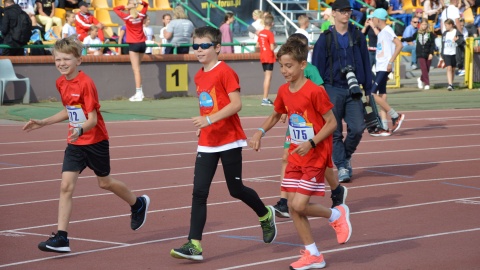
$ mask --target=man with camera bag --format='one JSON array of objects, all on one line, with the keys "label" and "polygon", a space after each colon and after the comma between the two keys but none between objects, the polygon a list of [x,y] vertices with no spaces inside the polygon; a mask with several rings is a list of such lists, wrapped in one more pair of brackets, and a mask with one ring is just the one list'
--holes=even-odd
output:
[{"label": "man with camera bag", "polygon": [[[312,62],[318,69],[325,82],[324,86],[334,106],[332,110],[337,121],[337,128],[333,135],[333,160],[338,170],[339,182],[350,182],[352,175],[351,158],[361,140],[365,128],[363,103],[361,99],[362,93],[358,85],[362,85],[366,95],[370,95],[370,91],[372,84],[372,76],[367,45],[364,35],[353,25],[348,22],[353,11],[348,0],[336,0],[332,5],[332,15],[334,19],[334,24],[320,36],[314,47]],[[343,130],[342,119],[347,123],[347,135],[344,141]]]}]

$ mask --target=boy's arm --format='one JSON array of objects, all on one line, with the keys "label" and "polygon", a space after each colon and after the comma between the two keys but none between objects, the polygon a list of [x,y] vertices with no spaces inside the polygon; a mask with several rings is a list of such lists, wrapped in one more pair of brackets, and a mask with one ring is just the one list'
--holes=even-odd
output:
[{"label": "boy's arm", "polygon": [[35,119],[31,119],[26,123],[22,129],[25,131],[29,132],[47,125],[49,125],[63,121],[68,119],[68,114],[66,108],[65,108],[56,114],[47,118],[40,120]]},{"label": "boy's arm", "polygon": [[260,149],[261,145],[261,139],[265,134],[268,130],[269,130],[279,121],[282,116],[282,114],[275,111],[273,111],[273,112],[265,121],[261,126],[253,135],[249,142],[249,146],[254,150],[257,151]]},{"label": "boy's arm", "polygon": [[[331,109],[328,112],[321,116],[326,120],[325,124],[322,128],[312,139],[314,144],[316,145],[325,139],[329,136],[335,131],[337,127],[337,123],[334,115]],[[301,144],[290,153],[292,154],[298,153],[301,157],[302,156],[306,155],[313,147],[310,141],[308,141]]]},{"label": "boy's arm", "polygon": [[230,103],[223,108],[217,112],[211,115],[207,116],[201,116],[193,117],[193,124],[198,128],[203,128],[208,126],[223,119],[231,116],[237,113],[242,109],[242,105],[240,94],[238,90],[230,93],[229,94]]},{"label": "boy's arm", "polygon": [[393,55],[392,56],[389,61],[390,67],[389,69],[387,65],[387,71],[389,71],[389,73],[392,69],[394,64],[390,64],[395,62],[395,60],[400,53],[403,47],[403,46],[400,40],[396,37],[393,40],[393,41],[395,44],[395,51]]}]

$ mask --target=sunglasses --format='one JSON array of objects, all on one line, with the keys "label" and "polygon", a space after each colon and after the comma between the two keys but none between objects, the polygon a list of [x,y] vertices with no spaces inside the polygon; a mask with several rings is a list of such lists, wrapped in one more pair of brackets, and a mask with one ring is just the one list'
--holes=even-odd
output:
[{"label": "sunglasses", "polygon": [[343,15],[351,14],[352,13],[352,9],[343,9],[341,10],[335,10],[338,12]]},{"label": "sunglasses", "polygon": [[419,21],[412,21],[412,23],[419,23]]},{"label": "sunglasses", "polygon": [[192,44],[192,48],[195,50],[199,50],[197,49],[202,48],[204,50],[205,50],[211,47],[211,46],[215,46],[215,43],[202,43],[200,44]]}]

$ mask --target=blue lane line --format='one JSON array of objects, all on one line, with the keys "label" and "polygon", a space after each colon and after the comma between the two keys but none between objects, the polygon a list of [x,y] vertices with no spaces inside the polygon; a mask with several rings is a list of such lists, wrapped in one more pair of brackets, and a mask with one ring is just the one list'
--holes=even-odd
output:
[{"label": "blue lane line", "polygon": [[370,170],[364,170],[366,171],[375,173],[380,174],[391,176],[394,176],[404,178],[408,178],[410,179],[415,177],[412,176],[402,175],[387,173],[378,171]]},{"label": "blue lane line", "polygon": [[472,189],[475,189],[480,190],[480,188],[478,187],[463,185],[457,184],[446,182],[442,182],[440,183],[444,184],[460,187]]},{"label": "blue lane line", "polygon": [[[259,242],[263,243],[263,240],[262,240],[255,236],[242,236],[224,235],[218,235],[221,237],[233,239],[244,240]],[[279,242],[275,241],[271,244],[283,245],[300,247],[304,247],[304,245],[298,244],[289,243],[285,242]]]},{"label": "blue lane line", "polygon": [[0,165],[3,165],[11,167],[20,167],[23,165],[17,164],[12,164],[8,163],[0,162]]}]

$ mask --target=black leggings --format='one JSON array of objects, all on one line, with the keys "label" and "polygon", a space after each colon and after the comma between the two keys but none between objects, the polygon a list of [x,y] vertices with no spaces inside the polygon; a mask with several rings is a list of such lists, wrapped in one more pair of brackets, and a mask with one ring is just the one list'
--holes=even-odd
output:
[{"label": "black leggings", "polygon": [[201,240],[204,227],[206,222],[207,212],[207,200],[209,193],[210,186],[216,171],[219,159],[221,159],[229,193],[233,197],[241,200],[256,212],[257,216],[261,217],[267,214],[268,211],[256,192],[254,190],[243,185],[242,180],[242,147],[215,153],[210,153],[198,152],[195,164],[194,177],[194,183],[191,213],[190,230],[188,240],[192,239]]}]

